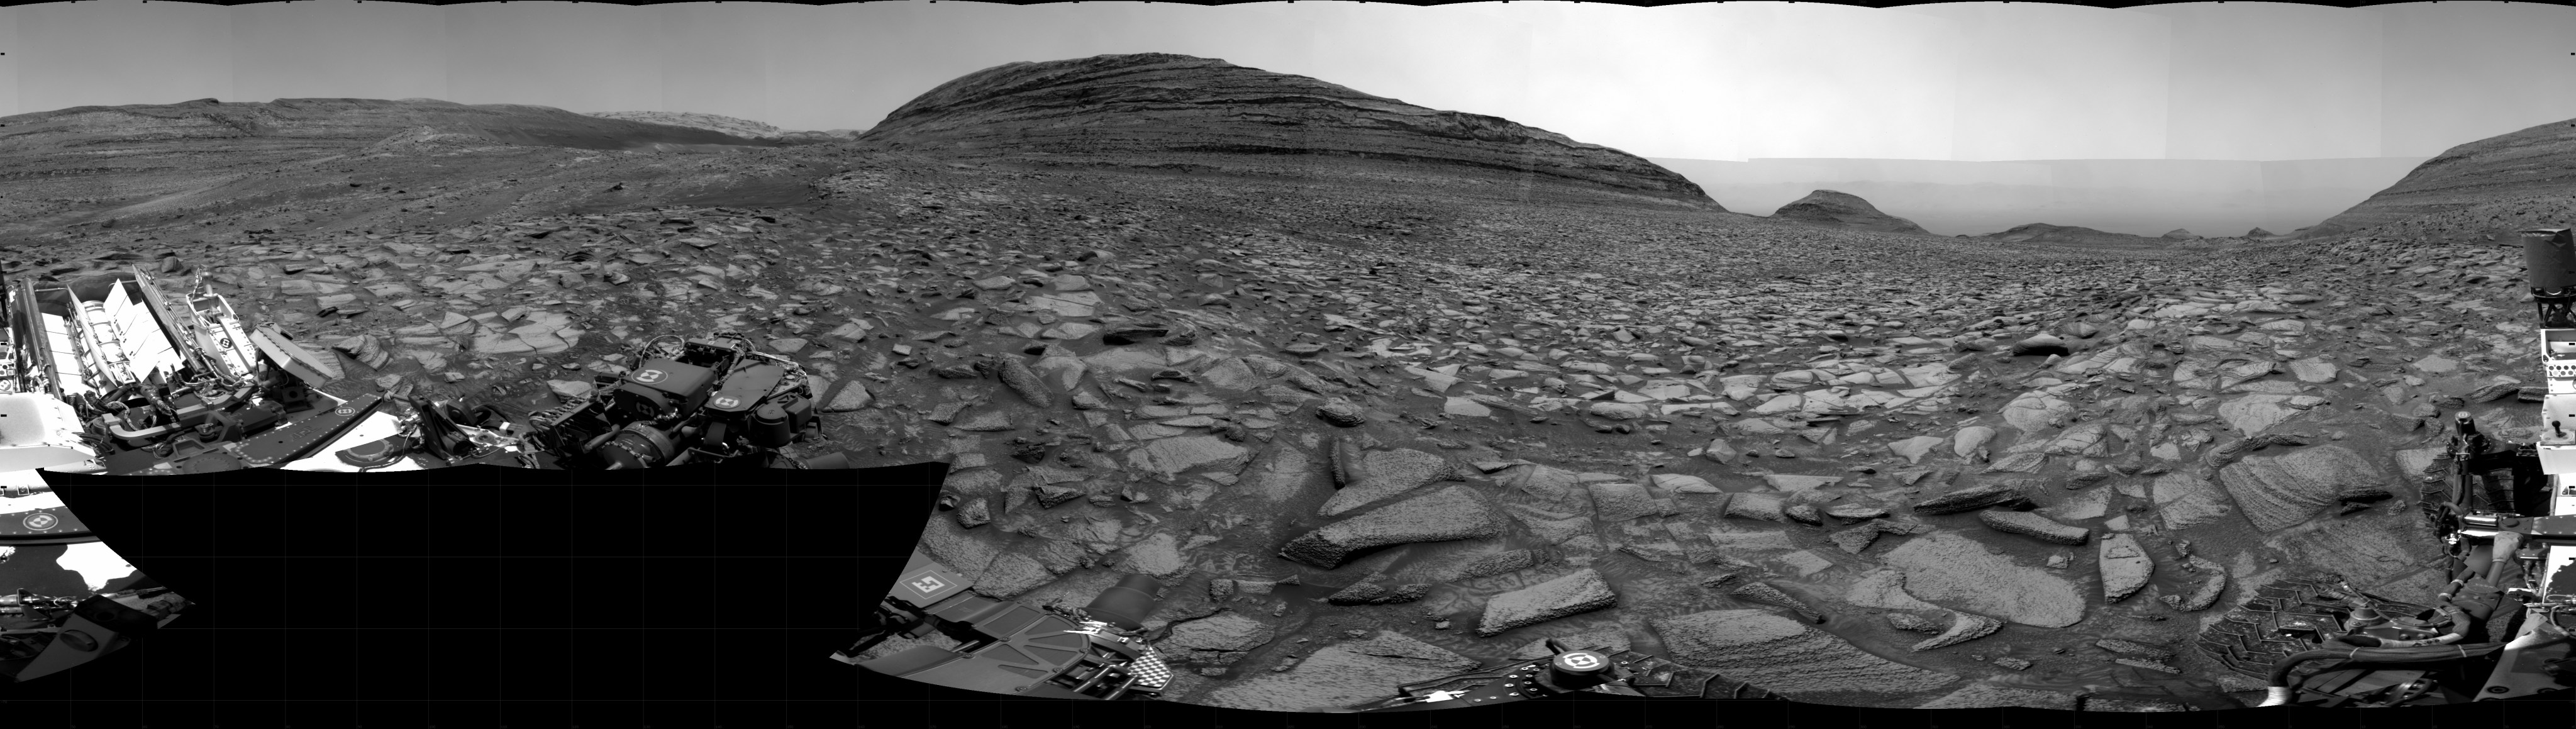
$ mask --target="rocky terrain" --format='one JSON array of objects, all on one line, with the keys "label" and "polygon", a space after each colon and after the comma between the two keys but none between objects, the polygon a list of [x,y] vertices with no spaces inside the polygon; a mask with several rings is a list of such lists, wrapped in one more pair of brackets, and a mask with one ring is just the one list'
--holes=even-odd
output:
[{"label": "rocky terrain", "polygon": [[1770,217],[1808,222],[1849,229],[1927,235],[1931,233],[1909,220],[1885,214],[1860,197],[1832,190],[1819,190],[1779,208]]},{"label": "rocky terrain", "polygon": [[[1306,712],[1382,699],[1393,686],[1531,654],[1548,637],[1635,649],[1732,672],[1801,701],[1896,707],[2020,706],[2121,711],[2231,708],[2260,699],[2257,681],[2227,673],[2193,649],[2194,637],[2261,584],[2322,569],[2392,597],[2432,591],[2438,545],[2412,509],[2446,409],[2470,409],[2499,429],[2536,427],[2536,408],[2515,396],[2537,377],[2511,248],[2431,243],[2395,232],[2303,242],[2017,241],[1844,230],[1727,213],[1607,154],[1498,124],[1563,174],[1458,162],[1488,150],[1424,124],[1404,155],[1357,155],[1417,114],[1315,81],[1304,99],[1349,98],[1358,110],[1298,133],[1327,156],[1252,153],[1283,142],[1274,127],[1239,132],[1210,104],[1160,151],[1050,82],[1110,100],[1153,96],[1113,84],[1104,67],[1149,88],[1233,88],[1248,70],[1177,56],[1010,65],[940,87],[858,142],[708,151],[443,141],[389,127],[377,139],[163,135],[136,127],[88,143],[152,165],[79,167],[62,147],[12,147],[0,168],[59,173],[9,181],[5,197],[52,196],[2,220],[11,275],[64,275],[128,265],[211,281],[249,315],[340,351],[355,391],[412,381],[521,413],[549,406],[642,337],[735,329],[803,361],[823,380],[828,442],[867,465],[949,461],[944,508],[887,527],[923,526],[922,547],[990,596],[1080,605],[1127,573],[1152,574],[1166,587],[1150,628],[1182,671],[1167,700]],[[1032,132],[1037,150],[1005,148],[974,119]]]}]

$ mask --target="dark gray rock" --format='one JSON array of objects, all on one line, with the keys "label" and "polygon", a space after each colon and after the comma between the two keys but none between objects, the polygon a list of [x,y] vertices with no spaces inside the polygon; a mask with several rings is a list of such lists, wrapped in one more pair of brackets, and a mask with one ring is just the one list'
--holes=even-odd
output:
[{"label": "dark gray rock", "polygon": [[1824,623],[1825,616],[1813,608],[1780,590],[1769,583],[1756,581],[1748,583],[1732,590],[1729,594],[1739,599],[1788,608],[1811,622]]},{"label": "dark gray rock", "polygon": [[2036,484],[2036,480],[2013,478],[1954,490],[1913,505],[1913,513],[1925,515],[1937,515],[1961,513],[1991,507],[2024,502],[2028,500],[2027,490]]},{"label": "dark gray rock", "polygon": [[1954,645],[1992,634],[2002,627],[2002,622],[1991,618],[1965,613],[1956,613],[1952,624],[1938,636],[1918,643],[1911,648],[1912,652],[1920,652]]},{"label": "dark gray rock", "polygon": [[1210,617],[1173,624],[1166,638],[1156,644],[1157,650],[1188,665],[1225,667],[1238,661],[1250,652],[1275,640],[1276,629],[1264,621],[1238,613],[1224,612]]},{"label": "dark gray rock", "polygon": [[1730,678],[1745,681],[1795,699],[1851,693],[1903,694],[1934,689],[1957,681],[1955,676],[1896,663],[1870,654],[1834,636],[1794,620],[1757,609],[1708,611],[1652,620],[1650,624],[1675,662],[1714,669]]},{"label": "dark gray rock", "polygon": [[1348,444],[1337,444],[1335,449],[1337,470],[1346,470],[1345,477],[1352,479],[1348,486],[1336,492],[1318,511],[1321,516],[1337,516],[1385,499],[1407,493],[1432,483],[1459,478],[1463,475],[1446,459],[1438,455],[1410,449],[1400,449],[1356,454]]},{"label": "dark gray rock", "polygon": [[1326,599],[1330,604],[1343,606],[1396,604],[1418,601],[1427,595],[1432,585],[1426,584],[1393,584],[1384,573],[1374,573],[1334,594]]},{"label": "dark gray rock", "polygon": [[1290,541],[1282,550],[1281,557],[1326,570],[1339,567],[1351,554],[1359,550],[1404,543],[1431,542],[1493,537],[1501,533],[1504,518],[1467,486],[1454,486],[1408,499],[1315,530]]},{"label": "dark gray rock", "polygon": [[1549,581],[1496,596],[1487,602],[1477,628],[1478,635],[1487,637],[1518,628],[1615,606],[1619,597],[1596,570],[1585,569]]},{"label": "dark gray rock", "polygon": [[1334,399],[1321,404],[1317,409],[1318,418],[1337,427],[1356,427],[1367,422],[1365,411],[1357,405],[1344,400]]},{"label": "dark gray rock", "polygon": [[1990,509],[1979,513],[1980,522],[1998,531],[2029,536],[2045,541],[2061,544],[2078,545],[2085,543],[2089,536],[2089,529],[2059,523],[2034,513],[1995,509]]},{"label": "dark gray rock", "polygon": [[1479,662],[1391,630],[1364,638],[1322,647],[1287,671],[1260,675],[1208,690],[1192,703],[1225,708],[1289,712],[1312,712],[1339,709],[1387,698],[1392,686],[1449,676],[1476,668]]},{"label": "dark gray rock", "polygon": [[[2074,694],[1984,683],[1969,686],[1916,707],[1922,709],[1956,709],[2014,707],[2022,707],[2063,711],[2076,711],[2079,698]],[[1995,659],[1995,663],[2016,670],[2027,668],[2030,663],[2013,659]],[[2012,660],[2021,665],[2004,665],[2006,660]]]},{"label": "dark gray rock", "polygon": [[1056,405],[1056,398],[1033,369],[1016,356],[1002,356],[996,364],[997,375],[1008,388],[1030,403],[1042,407],[1052,407]]},{"label": "dark gray rock", "polygon": [[2153,573],[2153,561],[2130,534],[2115,532],[2104,536],[2099,543],[2098,559],[2105,599],[2116,602],[2134,594],[2148,583]]},{"label": "dark gray rock", "polygon": [[2276,455],[2249,456],[2218,471],[2218,480],[2239,507],[2242,514],[2264,532],[2277,531],[2304,522],[2329,506],[2337,504],[2347,484],[2382,483],[2387,475],[2369,459],[2340,445],[2320,445]]},{"label": "dark gray rock", "polygon": [[1595,518],[1604,523],[1614,523],[1663,514],[1663,505],[1651,496],[1645,487],[1634,483],[1608,482],[1600,482],[1587,485],[1595,507]]}]

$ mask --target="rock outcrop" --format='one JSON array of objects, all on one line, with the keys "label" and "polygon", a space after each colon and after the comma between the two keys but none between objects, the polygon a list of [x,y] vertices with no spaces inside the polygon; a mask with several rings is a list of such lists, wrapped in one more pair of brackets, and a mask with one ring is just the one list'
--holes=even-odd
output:
[{"label": "rock outcrop", "polygon": [[1727,677],[1745,681],[1797,700],[1852,693],[1905,693],[1932,689],[1957,681],[1955,676],[1893,662],[1856,648],[1840,638],[1796,621],[1760,609],[1708,611],[1652,620],[1653,629],[1669,649],[1671,659],[1684,664],[1714,668]]},{"label": "rock outcrop", "polygon": [[1414,497],[1325,526],[1290,541],[1281,551],[1281,557],[1324,569],[1338,567],[1358,550],[1404,543],[1460,540],[1497,536],[1503,526],[1502,517],[1468,488],[1459,486]]},{"label": "rock outcrop", "polygon": [[1210,690],[1194,703],[1219,707],[1267,711],[1312,712],[1339,709],[1384,698],[1390,686],[1433,679],[1476,668],[1476,661],[1395,631],[1382,631],[1358,640],[1349,640],[1320,648],[1285,672],[1261,675]]},{"label": "rock outcrop", "polygon": [[1039,62],[1016,62],[971,73],[938,86],[893,111],[859,140],[903,150],[946,150],[990,154],[1034,153],[1146,157],[1178,154],[1347,156],[1465,169],[1484,174],[1525,175],[1683,201],[1717,209],[1696,184],[1641,157],[1495,117],[1429,109],[1307,77],[1236,66],[1220,60],[1172,54],[1146,53]]}]

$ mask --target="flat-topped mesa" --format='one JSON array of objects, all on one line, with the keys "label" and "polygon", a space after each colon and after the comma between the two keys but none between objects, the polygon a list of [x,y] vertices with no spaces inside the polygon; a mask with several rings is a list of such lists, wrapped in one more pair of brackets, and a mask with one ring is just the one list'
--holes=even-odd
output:
[{"label": "flat-topped mesa", "polygon": [[2078,226],[2062,226],[2043,223],[2033,223],[2013,227],[2004,231],[1976,236],[2008,242],[2070,243],[2077,244],[2131,244],[2151,242],[2164,242],[2166,239],[2107,232]]},{"label": "flat-topped mesa", "polygon": [[1155,53],[1007,64],[971,73],[937,87],[892,112],[859,139],[895,149],[1138,157],[1181,155],[1321,155],[1463,166],[1493,173],[1577,183],[1716,206],[1695,183],[1640,157],[1496,117],[1424,108],[1306,77],[1237,66],[1215,59]]},{"label": "flat-topped mesa", "polygon": [[1861,197],[1837,191],[1820,189],[1775,211],[1771,217],[1857,230],[1930,235],[1931,233],[1908,219],[1885,214]]}]

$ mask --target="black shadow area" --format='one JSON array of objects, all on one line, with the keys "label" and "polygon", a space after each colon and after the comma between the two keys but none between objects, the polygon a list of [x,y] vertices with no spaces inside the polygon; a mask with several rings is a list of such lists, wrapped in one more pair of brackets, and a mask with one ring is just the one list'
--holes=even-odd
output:
[{"label": "black shadow area", "polygon": [[388,474],[327,474],[264,470],[153,477],[48,476],[69,508],[136,568],[194,602],[178,620],[92,665],[0,690],[0,723],[17,726],[54,714],[86,726],[206,726],[219,718],[242,725],[405,726],[417,721],[452,726],[786,726],[806,715],[848,717],[861,692],[850,667],[827,657],[853,633],[910,555],[948,466],[931,463],[877,469],[805,470],[673,468],[592,473],[475,466]]}]

